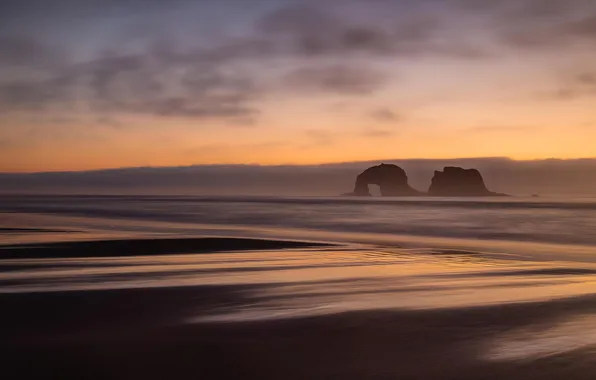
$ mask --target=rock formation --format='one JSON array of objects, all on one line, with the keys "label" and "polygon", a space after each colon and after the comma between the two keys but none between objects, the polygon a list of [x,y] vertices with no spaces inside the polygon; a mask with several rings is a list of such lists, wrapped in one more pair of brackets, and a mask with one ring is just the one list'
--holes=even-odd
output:
[{"label": "rock formation", "polygon": [[435,171],[428,193],[419,192],[408,185],[408,178],[404,170],[398,166],[391,164],[381,164],[369,168],[357,176],[353,192],[343,195],[358,196],[370,196],[369,185],[378,185],[382,196],[421,196],[425,195],[432,196],[459,197],[482,196],[506,196],[506,194],[495,193],[488,190],[479,171],[475,169],[465,169],[458,167],[445,167],[443,171]]},{"label": "rock formation", "polygon": [[404,170],[398,166],[391,164],[382,164],[367,169],[357,177],[353,193],[346,194],[348,195],[363,196],[370,196],[369,185],[373,184],[378,185],[382,196],[411,196],[420,195],[420,192],[412,188],[408,184],[408,179]]},{"label": "rock formation", "polygon": [[478,170],[474,169],[465,169],[458,167],[445,167],[443,171],[435,171],[428,193],[428,195],[435,196],[503,196],[504,194],[495,193],[488,190],[485,184],[482,176]]}]

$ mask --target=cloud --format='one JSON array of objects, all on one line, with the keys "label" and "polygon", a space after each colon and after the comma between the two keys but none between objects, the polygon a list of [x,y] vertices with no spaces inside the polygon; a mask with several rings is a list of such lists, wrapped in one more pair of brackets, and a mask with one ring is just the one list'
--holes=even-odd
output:
[{"label": "cloud", "polygon": [[40,110],[45,107],[46,103],[56,100],[55,94],[53,93],[43,85],[35,82],[13,82],[0,85],[0,110],[22,109],[32,111]]},{"label": "cloud", "polygon": [[205,63],[200,61],[194,62],[178,57],[164,57],[148,51],[142,54],[108,56],[83,64],[73,64],[52,72],[49,79],[25,79],[0,83],[0,111],[45,111],[68,108],[83,110],[90,109],[101,114],[106,113],[113,115],[124,114],[196,118],[250,118],[258,112],[251,105],[260,92],[250,78],[239,73],[226,72],[215,65]]},{"label": "cloud", "polygon": [[519,48],[535,48],[550,49],[556,47],[568,47],[581,43],[596,44],[596,2],[581,0],[510,0],[496,1],[482,0],[478,1],[466,0],[455,0],[454,5],[472,11],[488,20],[490,27],[495,30],[498,38],[507,45]]},{"label": "cloud", "polygon": [[388,108],[384,107],[379,108],[375,109],[370,112],[370,117],[380,122],[397,122],[402,119],[401,115]]},{"label": "cloud", "polygon": [[0,67],[13,67],[18,68],[23,66],[32,67],[46,67],[51,65],[55,65],[62,62],[62,56],[65,52],[57,51],[55,47],[51,47],[37,39],[30,36],[20,35],[0,35]]},{"label": "cloud", "polygon": [[[128,44],[129,37],[121,25],[130,26],[140,21],[150,22],[147,13],[152,10],[183,10],[193,6],[193,1],[175,0],[166,3],[156,0],[58,0],[50,2],[38,0],[6,1],[0,4],[0,112],[21,114],[62,112],[67,113],[94,113],[92,119],[108,118],[117,123],[121,116],[151,116],[200,119],[217,119],[235,123],[249,123],[259,114],[256,104],[261,92],[252,74],[238,68],[230,69],[240,59],[262,53],[261,45],[258,41],[241,44],[231,40],[205,45],[204,39],[196,38],[189,44],[182,39],[151,32],[142,43]],[[180,31],[172,13],[162,12],[163,20],[169,20],[173,36]],[[77,53],[71,56],[55,46],[46,43],[46,35]],[[75,20],[68,26],[74,28],[68,37],[63,36],[65,18]],[[110,33],[119,37],[105,45],[106,40],[99,40]],[[78,23],[82,17],[90,23],[83,28]],[[95,25],[101,23],[102,33],[93,32]],[[13,18],[21,21],[13,24]]]},{"label": "cloud", "polygon": [[369,94],[381,87],[384,83],[382,74],[366,66],[359,66],[343,64],[337,64],[335,65],[324,65],[300,68],[290,73],[286,76],[286,84],[292,88],[309,91],[340,94],[345,95],[356,95],[360,96]]},{"label": "cloud", "polygon": [[[264,16],[258,24],[259,29],[266,34],[275,35],[291,52],[308,56],[338,56],[355,55],[413,57],[437,56],[461,59],[474,59],[491,57],[498,53],[487,41],[478,39],[479,36],[487,35],[490,39],[514,48],[553,48],[583,43],[596,44],[596,2],[583,0],[447,0],[440,3],[432,0],[394,2],[386,1],[367,2],[351,1],[282,6]],[[350,8],[353,12],[343,11]]]},{"label": "cloud", "polygon": [[[368,3],[353,1],[343,5],[359,5],[358,11],[348,14],[342,11],[342,7],[334,3],[322,3],[318,5],[292,5],[277,9],[265,15],[257,24],[257,29],[266,35],[273,36],[273,42],[285,47],[287,53],[311,57],[339,57],[353,55],[375,57],[388,57],[392,56],[415,57],[431,55],[444,56],[467,59],[486,56],[482,46],[471,44],[461,37],[455,38],[451,35],[452,29],[447,28],[443,18],[433,13],[411,6],[379,2]],[[372,9],[378,10],[376,16],[366,12]],[[387,20],[383,15],[391,14],[395,16]],[[354,14],[368,14],[359,18]]]},{"label": "cloud", "polygon": [[279,36],[278,41],[285,43],[289,48],[289,52],[307,55],[332,55],[362,51],[373,53],[387,53],[391,47],[391,36],[384,30],[367,26],[361,26],[351,25],[329,10],[311,5],[312,6],[293,6],[280,8],[264,16],[258,24],[259,30],[266,34]]},{"label": "cloud", "polygon": [[[463,27],[473,16],[481,15],[483,32],[493,30],[509,46],[557,44],[571,40],[596,41],[596,13],[587,1],[511,0],[496,1],[448,0],[439,4],[432,0],[408,1],[336,1],[316,2],[278,1],[274,2],[254,1],[255,12],[243,14],[237,21],[224,3],[215,1],[202,2],[201,7],[188,0],[177,0],[165,3],[157,0],[55,0],[51,6],[40,0],[6,0],[0,6],[0,112],[93,112],[117,120],[120,115],[138,115],[223,120],[227,122],[249,122],[259,115],[259,102],[264,95],[277,91],[282,94],[336,94],[354,96],[370,95],[389,83],[389,71],[378,71],[378,62],[396,64],[401,60],[430,58],[476,59],[489,56],[489,46],[474,40],[475,34]],[[157,25],[150,26],[141,43],[132,46],[112,40],[109,46],[88,42],[86,59],[74,61],[73,52],[47,43],[44,30],[54,30],[50,37],[74,43],[79,51],[88,35],[76,40],[76,27],[68,38],[55,33],[57,29],[64,30],[63,19],[84,17],[110,26],[115,14],[125,22],[147,21],[146,12],[158,10],[168,28],[162,36]],[[220,6],[234,24],[214,37],[184,33],[173,14],[164,10],[188,10],[188,15],[202,8],[207,13]],[[7,67],[45,69],[34,75],[11,76]],[[396,121],[395,115],[385,112],[370,115],[380,121]],[[128,41],[129,35],[115,27],[113,34],[123,41]],[[23,25],[27,25],[27,35],[15,34],[24,30]],[[266,66],[274,68],[271,73],[262,68]],[[282,85],[268,86],[271,81]],[[53,29],[45,24],[56,24]]]},{"label": "cloud", "polygon": [[549,98],[560,100],[569,100],[585,97],[596,96],[596,71],[587,71],[574,74],[566,78],[558,89],[549,94]]},{"label": "cloud", "polygon": [[[442,17],[407,2],[403,6],[381,2],[366,4],[358,1],[311,3],[288,1],[277,0],[275,8],[261,7],[266,2],[254,0],[255,12],[246,15],[246,21],[254,20],[254,26],[236,34],[221,34],[212,39],[186,35],[174,13],[160,12],[164,19],[152,25],[147,16],[151,10],[186,10],[190,13],[230,7],[215,1],[202,3],[201,8],[189,0],[176,0],[167,4],[157,0],[104,1],[94,0],[56,0],[50,5],[40,0],[8,1],[2,3],[0,20],[7,20],[0,29],[0,75],[9,66],[29,67],[41,66],[47,70],[39,75],[26,75],[0,80],[0,111],[42,112],[59,109],[69,112],[90,110],[97,113],[109,113],[113,119],[120,114],[235,120],[252,120],[258,113],[258,99],[264,94],[260,81],[276,81],[276,76],[263,80],[262,64],[292,61],[293,71],[279,76],[286,86],[304,90],[353,95],[371,94],[383,85],[383,75],[364,63],[375,59],[399,56],[407,57],[434,54],[470,58],[478,53],[477,49],[456,38],[450,38]],[[69,47],[80,50],[83,40],[94,39],[86,26],[78,42],[75,35],[81,26],[75,26],[71,38],[58,37],[65,19],[88,20],[105,25],[114,25],[113,35],[120,37],[105,47],[95,41],[89,43],[86,59],[76,61],[65,51],[46,43],[46,35],[74,45]],[[141,43],[129,47],[130,26],[143,20],[150,23]],[[14,34],[23,30],[21,23],[29,26],[28,35]],[[167,21],[168,28],[163,34],[159,25]],[[252,69],[242,69],[247,62],[253,65]],[[392,13],[393,17],[376,17]]]}]

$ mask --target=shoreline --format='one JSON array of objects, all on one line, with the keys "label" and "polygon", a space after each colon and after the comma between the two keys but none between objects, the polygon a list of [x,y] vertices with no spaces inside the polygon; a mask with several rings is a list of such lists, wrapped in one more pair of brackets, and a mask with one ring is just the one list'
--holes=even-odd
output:
[{"label": "shoreline", "polygon": [[338,245],[327,243],[250,238],[222,237],[200,237],[196,238],[140,238],[105,240],[92,240],[40,243],[30,243],[11,245],[0,245],[0,260],[17,259],[74,258],[97,258],[143,256],[158,256],[188,254],[205,254],[221,252],[258,251],[333,247]]}]

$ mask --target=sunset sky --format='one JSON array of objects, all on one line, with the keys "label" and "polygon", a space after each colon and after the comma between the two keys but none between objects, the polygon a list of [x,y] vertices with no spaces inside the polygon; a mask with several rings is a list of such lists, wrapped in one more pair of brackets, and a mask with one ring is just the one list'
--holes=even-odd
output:
[{"label": "sunset sky", "polygon": [[205,0],[2,0],[0,7],[0,172],[75,170],[140,166],[170,166],[219,163],[300,164],[402,158],[509,157],[517,159],[596,157],[596,0]]}]

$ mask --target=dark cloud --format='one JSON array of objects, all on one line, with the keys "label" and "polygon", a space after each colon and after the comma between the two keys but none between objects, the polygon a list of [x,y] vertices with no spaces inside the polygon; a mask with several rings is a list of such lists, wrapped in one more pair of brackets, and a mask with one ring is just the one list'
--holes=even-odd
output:
[{"label": "dark cloud", "polygon": [[45,67],[58,64],[62,61],[62,55],[65,53],[57,51],[55,47],[51,47],[37,39],[30,36],[26,36],[8,35],[4,36],[0,35],[0,67],[20,67],[24,66],[31,67]]},{"label": "dark cloud", "polygon": [[[335,2],[282,7],[265,16],[259,24],[262,31],[279,36],[293,51],[308,55],[370,54],[409,57],[438,56],[468,59],[491,57],[496,53],[487,44],[474,39],[476,35],[486,35],[509,46],[520,48],[535,47],[551,48],[583,43],[596,44],[596,2],[587,0],[447,0],[439,2],[434,0],[392,2],[388,1],[364,2],[351,1],[347,4],[361,4],[360,12],[341,12],[342,6]],[[379,10],[373,17],[366,11],[371,9]],[[389,19],[382,15],[393,15]]]},{"label": "dark cloud", "polygon": [[383,75],[373,69],[363,66],[338,65],[324,65],[311,67],[301,68],[289,73],[286,78],[287,84],[293,88],[310,91],[332,93],[346,95],[366,95],[371,93],[383,85]]},{"label": "dark cloud", "polygon": [[382,122],[397,122],[402,119],[401,115],[386,107],[383,107],[372,110],[369,115],[375,120]]},{"label": "dark cloud", "polygon": [[[283,1],[271,2],[254,0],[251,4],[267,4],[266,13],[257,11],[244,21],[254,21],[253,28],[230,34],[221,33],[214,36],[179,34],[177,19],[170,19],[166,10],[189,8],[189,12],[210,11],[225,4],[217,1],[194,2],[189,0],[162,1],[158,0],[7,0],[0,2],[0,111],[42,112],[57,109],[66,112],[89,109],[100,114],[106,113],[115,120],[119,114],[154,115],[166,117],[213,118],[232,120],[251,120],[258,112],[258,103],[265,90],[263,82],[283,81],[286,95],[294,90],[352,95],[369,95],[388,82],[384,74],[373,67],[372,62],[440,56],[461,59],[473,59],[490,56],[486,45],[471,41],[474,34],[459,26],[474,16],[484,33],[493,31],[510,46],[568,46],[570,41],[596,42],[596,3],[583,0],[477,0],[367,1],[337,1],[313,2]],[[166,34],[161,36],[156,25],[141,37],[145,41],[130,48],[116,40],[110,46],[92,45],[84,62],[71,60],[68,53],[48,43],[40,24],[54,23],[54,37],[74,42],[79,48],[88,42],[82,38],[77,42],[76,32],[92,30],[78,25],[65,39],[66,20],[92,19],[96,21],[111,20],[102,25],[102,34],[110,31],[112,16],[117,15],[119,19],[144,20],[142,16],[151,10],[167,20]],[[11,77],[7,68],[44,68],[45,72]],[[283,67],[294,67],[290,72],[268,74],[264,67],[278,67],[277,62],[291,63]],[[395,121],[394,116],[382,112],[371,116],[380,120]],[[129,37],[115,27],[114,34],[124,41]],[[227,12],[231,20],[239,15]],[[226,5],[247,3],[232,1]],[[245,69],[245,64],[252,64],[252,69]],[[28,35],[14,34],[26,30]]]},{"label": "dark cloud", "polygon": [[592,72],[588,73],[582,73],[577,76],[577,81],[582,84],[587,86],[591,86],[595,88],[596,90],[596,72]]},{"label": "dark cloud", "polygon": [[226,73],[214,66],[204,63],[173,59],[161,60],[162,57],[140,56],[113,57],[98,62],[90,67],[88,74],[95,102],[102,110],[131,113],[151,113],[158,116],[209,117],[245,117],[254,114],[249,104],[257,95],[257,89],[250,79],[239,73]]},{"label": "dark cloud", "polygon": [[291,53],[308,56],[328,56],[363,55],[387,57],[396,55],[405,57],[429,55],[448,56],[467,59],[481,57],[486,55],[481,46],[472,45],[456,36],[452,36],[443,19],[430,12],[396,6],[389,3],[367,3],[363,9],[375,7],[388,14],[395,15],[389,20],[378,20],[374,18],[342,14],[340,6],[333,7],[330,3],[321,3],[327,5],[294,5],[278,9],[264,16],[256,26],[266,35],[275,36],[274,42],[282,45]]},{"label": "dark cloud", "polygon": [[362,51],[377,53],[387,53],[391,47],[391,36],[385,31],[376,27],[351,25],[337,16],[321,7],[309,6],[293,6],[282,8],[265,15],[258,25],[259,30],[268,35],[275,35],[279,44],[283,44],[288,47],[290,52],[308,55],[329,55]]},{"label": "dark cloud", "polygon": [[7,83],[0,85],[0,110],[9,111],[15,109],[19,110],[21,109],[33,111],[38,111],[43,109],[47,103],[56,100],[56,99],[51,91],[41,84],[32,82],[15,82],[13,83]]},{"label": "dark cloud", "polygon": [[514,25],[508,30],[503,32],[503,38],[506,42],[520,47],[549,48],[572,47],[575,45],[587,43],[592,45],[596,45],[596,15],[580,20],[559,20],[552,23],[547,23],[537,22],[533,24]]},{"label": "dark cloud", "polygon": [[580,0],[510,0],[494,1],[482,0],[478,1],[468,0],[454,0],[456,4],[474,12],[486,18],[500,40],[511,46],[525,48],[529,47],[550,49],[556,47],[564,47],[580,43],[596,44],[596,3],[592,1]]},{"label": "dark cloud", "polygon": [[[114,121],[119,114],[136,114],[169,117],[214,118],[250,120],[258,111],[258,100],[262,94],[263,66],[281,60],[291,60],[297,69],[280,76],[285,85],[293,89],[353,95],[371,94],[384,84],[383,74],[362,63],[379,57],[416,56],[423,54],[438,54],[469,58],[478,55],[475,48],[455,39],[445,37],[443,20],[435,15],[415,8],[401,7],[382,2],[370,3],[382,13],[394,14],[382,22],[358,12],[345,12],[346,5],[359,5],[363,11],[368,5],[356,1],[311,3],[279,0],[273,10],[246,17],[255,17],[254,29],[232,37],[221,35],[213,39],[177,34],[179,25],[164,10],[188,9],[188,13],[203,11],[208,12],[228,4],[212,1],[201,2],[201,7],[189,0],[162,1],[154,0],[18,0],[2,1],[0,20],[21,20],[5,23],[0,27],[0,75],[9,66],[45,68],[46,72],[5,79],[0,76],[0,111],[42,112],[56,109],[71,112],[89,110],[101,114],[107,113]],[[69,61],[68,53],[46,43],[46,29],[51,38],[63,33],[66,27],[65,20],[88,20],[102,23],[106,28],[114,26],[114,34],[119,37],[110,46],[90,45],[90,57],[83,61]],[[138,44],[132,49],[125,43],[129,38],[114,22],[115,15],[121,21],[143,20],[148,13],[156,10],[169,22],[167,31],[162,35],[158,26],[149,27],[143,35],[143,45]],[[89,31],[85,25],[76,23],[69,38],[59,37],[80,47],[86,44],[87,33],[78,42],[75,33]],[[26,24],[28,36],[13,35],[15,31],[23,31]],[[253,64],[253,71],[239,68],[247,62]],[[54,28],[44,29],[39,25],[52,24]],[[275,81],[277,77],[273,76],[264,81]],[[254,0],[255,5],[267,2]]]},{"label": "dark cloud", "polygon": [[[258,55],[263,51],[257,42],[239,44],[232,40],[206,46],[199,37],[194,43],[184,45],[166,35],[151,32],[142,44],[130,45],[122,25],[132,25],[139,20],[145,20],[148,12],[158,10],[180,10],[192,6],[194,2],[186,0],[163,1],[159,0],[27,0],[17,1],[7,0],[0,3],[0,112],[41,113],[61,110],[66,113],[91,111],[98,114],[96,118],[109,118],[117,123],[120,115],[153,115],[167,117],[209,118],[248,122],[258,113],[254,104],[260,93],[251,73],[228,67],[244,57]],[[77,60],[46,41],[46,35],[77,51],[86,50]],[[100,23],[102,27],[101,35],[111,34],[120,36],[107,47],[98,42],[93,28]],[[176,33],[178,26],[172,18],[169,27]],[[169,13],[160,13],[167,21]],[[82,24],[81,20],[89,20],[89,25]],[[71,33],[64,33],[71,27]]]},{"label": "dark cloud", "polygon": [[570,76],[561,81],[562,83],[559,89],[556,90],[549,94],[549,98],[552,98],[560,100],[569,100],[589,96],[596,96],[596,71],[590,71],[588,72],[582,72]]},{"label": "dark cloud", "polygon": [[310,5],[290,5],[290,6],[278,8],[266,14],[263,18],[258,21],[258,27],[263,31],[267,33],[286,33],[292,35],[297,34],[310,35],[323,35],[337,32],[342,29],[342,21],[321,7]]},{"label": "dark cloud", "polygon": [[0,111],[44,111],[69,108],[69,111],[90,109],[99,113],[117,114],[135,114],[171,117],[212,118],[246,118],[254,115],[256,111],[252,106],[253,101],[258,95],[257,87],[248,77],[238,73],[227,73],[215,66],[199,62],[191,62],[178,57],[166,57],[147,53],[138,55],[108,56],[89,63],[66,66],[52,73],[49,79],[38,80],[32,79],[5,82],[0,84]]}]

